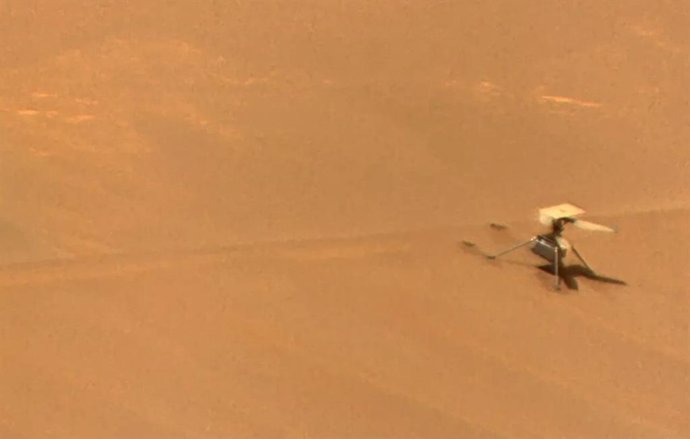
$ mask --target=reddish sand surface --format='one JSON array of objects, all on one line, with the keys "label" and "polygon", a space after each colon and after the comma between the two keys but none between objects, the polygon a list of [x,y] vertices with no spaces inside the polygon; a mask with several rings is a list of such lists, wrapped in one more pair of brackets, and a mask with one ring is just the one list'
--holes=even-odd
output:
[{"label": "reddish sand surface", "polygon": [[[687,1],[580,1],[206,0],[4,0],[0,8],[0,438],[690,438],[690,117],[690,7]],[[616,235],[568,229],[567,235],[600,274],[627,284],[585,276],[570,255],[569,287],[557,292],[537,257],[524,249],[493,262],[482,257],[544,230],[536,220],[537,208],[569,201],[586,208],[588,219],[619,227]]]}]

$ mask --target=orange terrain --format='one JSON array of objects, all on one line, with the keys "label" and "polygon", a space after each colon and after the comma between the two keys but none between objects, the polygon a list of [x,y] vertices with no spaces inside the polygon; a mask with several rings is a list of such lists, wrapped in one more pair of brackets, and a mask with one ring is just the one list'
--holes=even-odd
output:
[{"label": "orange terrain", "polygon": [[[688,105],[690,7],[686,1],[508,2],[277,0],[194,0],[166,1],[4,0],[0,10],[0,438],[197,438],[690,438],[690,129]],[[570,287],[556,292],[539,259],[524,248],[492,262],[482,256],[544,231],[536,216],[537,208],[565,202],[584,207],[591,220],[618,227],[617,235],[568,229],[567,234],[601,275],[626,284],[585,275],[570,255]]]}]

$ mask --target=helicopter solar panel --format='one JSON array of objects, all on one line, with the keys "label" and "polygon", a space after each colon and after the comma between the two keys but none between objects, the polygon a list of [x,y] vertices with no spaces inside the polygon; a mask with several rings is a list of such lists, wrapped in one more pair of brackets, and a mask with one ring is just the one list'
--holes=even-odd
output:
[{"label": "helicopter solar panel", "polygon": [[571,217],[579,215],[584,213],[584,210],[572,204],[566,203],[562,204],[539,209],[540,217],[543,219],[548,219],[548,220],[566,217]]}]

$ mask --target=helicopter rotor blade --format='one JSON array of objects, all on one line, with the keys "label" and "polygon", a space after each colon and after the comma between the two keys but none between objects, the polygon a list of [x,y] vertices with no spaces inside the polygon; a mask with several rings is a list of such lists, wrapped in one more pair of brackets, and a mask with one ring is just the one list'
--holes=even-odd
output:
[{"label": "helicopter rotor blade", "polygon": [[583,220],[575,220],[574,225],[579,228],[584,230],[595,231],[599,231],[615,233],[616,231],[615,229],[608,226],[603,225]]}]

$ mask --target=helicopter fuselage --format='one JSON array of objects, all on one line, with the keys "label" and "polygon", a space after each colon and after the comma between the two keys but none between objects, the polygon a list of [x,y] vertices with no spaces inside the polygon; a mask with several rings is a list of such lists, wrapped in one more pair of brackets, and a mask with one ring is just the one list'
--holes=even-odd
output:
[{"label": "helicopter fuselage", "polygon": [[563,238],[557,239],[554,234],[544,234],[542,235],[537,235],[531,248],[532,252],[552,263],[554,262],[557,254],[555,249],[558,249],[558,257],[562,260],[568,251],[567,244]]}]

